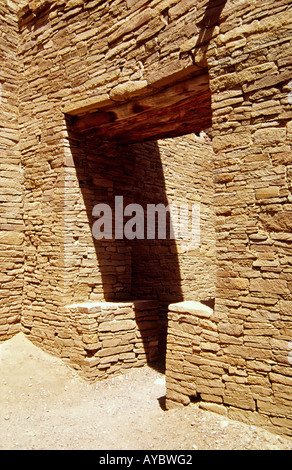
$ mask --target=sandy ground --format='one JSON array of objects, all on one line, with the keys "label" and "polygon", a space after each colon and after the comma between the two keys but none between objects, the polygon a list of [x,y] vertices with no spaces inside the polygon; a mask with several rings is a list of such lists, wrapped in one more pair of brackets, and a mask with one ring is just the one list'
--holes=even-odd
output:
[{"label": "sandy ground", "polygon": [[1,344],[0,381],[0,450],[192,450],[292,450],[292,439],[270,433],[260,428],[233,421],[211,412],[201,409],[197,403],[181,408],[164,411],[162,406],[165,393],[164,375],[147,366],[131,370],[107,380],[92,384],[82,380],[76,373],[59,359],[45,353],[35,346],[21,333]]}]

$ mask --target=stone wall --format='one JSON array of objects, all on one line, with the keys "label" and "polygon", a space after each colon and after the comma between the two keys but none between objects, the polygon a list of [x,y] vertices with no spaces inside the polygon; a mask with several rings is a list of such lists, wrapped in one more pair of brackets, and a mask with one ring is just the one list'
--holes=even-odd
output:
[{"label": "stone wall", "polygon": [[[169,349],[170,402],[184,402],[197,391],[203,400],[225,404],[231,415],[252,421],[251,409],[258,411],[260,423],[291,434],[291,384],[292,372],[289,357],[291,350],[291,213],[291,139],[290,135],[291,107],[289,100],[291,73],[291,57],[288,52],[291,47],[291,12],[287,8],[287,2],[279,2],[276,6],[264,1],[254,6],[240,2],[240,11],[228,2],[222,14],[219,34],[213,38],[208,54],[213,116],[214,177],[217,242],[217,275],[215,312],[207,319],[196,318],[187,309],[183,315],[179,308],[170,312]],[[177,354],[176,367],[173,362],[175,350]],[[275,9],[271,18],[271,5]],[[179,396],[185,386],[185,392]]]},{"label": "stone wall", "polygon": [[7,6],[1,1],[0,10],[0,56],[1,66],[0,89],[0,111],[1,115],[0,130],[0,263],[1,267],[0,280],[0,341],[7,339],[19,331],[22,301],[23,265],[23,253],[22,249],[23,237],[22,205],[23,179],[20,164],[20,156],[18,144],[19,139],[18,126],[18,59],[17,55],[18,33],[16,10],[17,5],[11,1]]},{"label": "stone wall", "polygon": [[[66,318],[65,324],[53,324],[41,318],[34,317],[30,333],[30,339],[36,344],[43,348],[44,331],[47,340],[54,344],[53,352],[78,371],[82,378],[92,381],[106,378],[111,374],[117,373],[123,369],[156,364],[159,357],[159,330],[158,326],[159,318],[159,311],[157,301],[145,301],[123,302],[83,302],[69,305],[65,307],[63,313]],[[47,328],[44,330],[44,320]]]},{"label": "stone wall", "polygon": [[291,407],[291,378],[285,369],[287,358],[281,349],[284,341],[274,339],[274,343],[279,348],[268,350],[259,344],[251,344],[252,334],[259,334],[254,325],[239,319],[231,321],[227,318],[223,319],[212,308],[194,301],[186,301],[169,305],[166,364],[166,405],[168,409],[181,405],[187,405],[192,401],[199,401],[201,407],[240,421],[264,427],[270,431],[292,435],[290,411]]},{"label": "stone wall", "polygon": [[[203,132],[200,136],[193,134],[167,139],[158,140],[156,154],[158,159],[156,169],[153,164],[155,155],[153,143],[137,144],[130,147],[133,151],[136,161],[136,166],[134,170],[135,180],[135,188],[134,199],[150,203],[167,205],[173,202],[179,209],[181,204],[187,204],[190,220],[192,207],[197,205],[200,211],[199,218],[200,240],[192,246],[179,237],[172,241],[157,240],[153,243],[135,243],[132,247],[133,266],[135,266],[133,277],[132,294],[140,297],[146,293],[150,296],[155,293],[156,297],[166,308],[169,303],[183,299],[212,300],[215,296],[215,279],[216,275],[215,248],[215,226],[213,204],[213,183],[212,179],[213,163],[213,152],[210,140]],[[153,174],[146,172],[149,167],[153,167]]]},{"label": "stone wall", "polygon": [[[214,171],[217,242],[217,263],[216,316],[220,322],[241,333],[227,334],[220,342],[224,347],[224,356],[228,357],[232,371],[228,377],[228,386],[237,400],[236,406],[241,408],[246,396],[252,396],[260,413],[270,417],[274,425],[281,426],[291,433],[291,388],[292,370],[289,358],[292,333],[291,324],[292,307],[291,286],[291,220],[292,211],[291,198],[291,104],[288,99],[292,68],[291,57],[288,51],[291,47],[291,5],[284,1],[274,3],[263,1],[252,5],[241,2],[240,15],[236,7],[227,4],[220,33],[212,42],[218,53],[212,58],[210,49],[210,86],[213,93],[213,146],[215,153]],[[243,369],[247,377],[242,378]]]},{"label": "stone wall", "polygon": [[[292,368],[289,362],[291,329],[291,104],[289,100],[291,73],[291,6],[289,1],[204,0],[196,2],[185,0],[98,0],[44,1],[29,1],[19,12],[19,130],[24,182],[25,264],[22,328],[31,338],[53,352],[58,351],[58,338],[50,332],[68,327],[68,303],[100,300],[123,293],[138,296],[160,295],[163,302],[174,303],[180,300],[215,300],[215,307],[211,317],[197,323],[196,315],[185,314],[186,323],[194,326],[194,347],[203,351],[209,362],[198,367],[211,375],[202,375],[205,385],[198,393],[205,399],[250,412],[256,410],[278,428],[291,433],[290,405]],[[127,198],[151,196],[151,179],[157,193],[167,201],[174,197],[185,201],[182,187],[186,189],[188,201],[201,201],[202,235],[200,249],[191,253],[181,251],[178,244],[170,246],[107,245],[97,252],[91,231],[91,205],[123,189]],[[151,274],[157,258],[162,261],[161,277],[154,291],[151,276],[142,276],[145,269]],[[179,376],[181,396],[192,395],[188,379]],[[136,167],[138,179],[133,180],[133,157],[149,168],[147,173]],[[100,142],[108,145],[106,159],[100,160]],[[218,374],[218,394],[211,386],[212,373]],[[167,372],[175,371],[174,362],[181,363],[183,356],[178,354]],[[10,255],[18,257],[19,246],[15,242]],[[178,369],[182,375],[199,368],[187,365],[192,369]],[[4,313],[4,330],[8,331],[8,315]],[[170,276],[166,276],[169,264],[176,265]],[[213,151],[207,138],[199,131],[205,131],[212,140]],[[156,159],[156,174],[148,155]],[[153,257],[143,256],[148,248]],[[185,384],[187,393],[182,393],[181,384]],[[216,229],[216,253],[213,241]],[[10,105],[16,115],[14,100]],[[107,158],[113,163],[105,168]],[[170,314],[171,323],[177,317]]]}]

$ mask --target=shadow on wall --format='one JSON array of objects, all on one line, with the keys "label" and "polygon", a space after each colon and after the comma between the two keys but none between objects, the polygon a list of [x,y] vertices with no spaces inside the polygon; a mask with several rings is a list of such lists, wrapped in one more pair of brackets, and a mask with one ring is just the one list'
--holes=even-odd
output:
[{"label": "shadow on wall", "polygon": [[[166,211],[166,239],[147,239],[147,204],[160,204],[166,209],[169,203],[166,195],[164,178],[159,149],[156,141],[133,144],[120,144],[115,141],[108,141],[88,135],[82,136],[74,134],[68,129],[69,140],[80,191],[86,213],[86,224],[75,224],[72,228],[76,238],[84,232],[91,233],[96,257],[95,263],[100,273],[100,285],[92,285],[92,293],[97,292],[100,288],[105,301],[146,300],[150,298],[159,302],[159,322],[162,336],[161,340],[164,345],[167,325],[167,308],[169,303],[182,301],[180,270],[175,240],[169,237],[169,215]],[[73,276],[77,283],[81,275],[84,280],[82,264],[83,252],[74,251],[76,270]],[[141,222],[140,213],[132,212],[131,204],[138,205],[143,216],[142,226],[135,222]],[[101,237],[105,235],[109,238],[95,238],[99,232]],[[156,218],[156,237],[157,235],[158,222]],[[89,297],[77,300],[88,301]]]},{"label": "shadow on wall", "polygon": [[197,42],[195,47],[200,51],[201,50],[204,56],[207,50],[207,47],[210,40],[212,38],[215,27],[219,24],[220,20],[220,16],[223,10],[223,9],[227,2],[227,0],[209,0],[208,4],[207,4],[203,18],[196,24],[200,29],[200,31]]},{"label": "shadow on wall", "polygon": [[[157,142],[145,142],[136,144],[124,145],[120,147],[126,167],[126,172],[131,177],[130,196],[130,202],[136,203],[143,208],[144,218],[144,239],[137,239],[130,242],[132,258],[132,278],[131,293],[134,298],[156,298],[165,309],[170,302],[182,300],[180,270],[175,240],[169,238],[170,219],[169,214],[163,210],[170,204],[166,195],[164,177],[159,149]],[[156,216],[155,225],[155,240],[147,237],[147,231],[150,227],[146,215],[150,215],[149,206],[156,207],[159,203],[162,210],[160,220]],[[160,223],[162,229],[166,220],[166,237],[159,239],[158,229]]]},{"label": "shadow on wall", "polygon": [[220,24],[219,23],[220,16],[227,1],[228,0],[209,0],[208,4],[205,11],[203,19],[197,25],[201,27],[201,34],[198,42],[202,43],[205,42],[204,35],[206,38],[206,29],[210,29],[213,31],[216,25]]}]

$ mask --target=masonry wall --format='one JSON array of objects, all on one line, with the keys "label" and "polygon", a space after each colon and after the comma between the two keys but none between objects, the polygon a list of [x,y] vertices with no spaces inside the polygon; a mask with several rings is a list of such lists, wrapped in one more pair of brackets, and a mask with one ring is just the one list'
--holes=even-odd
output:
[{"label": "masonry wall", "polygon": [[[209,353],[208,359],[216,364],[224,356],[224,364],[228,364],[228,373],[219,377],[221,394],[207,393],[211,402],[215,395],[227,406],[234,405],[240,410],[257,411],[279,429],[291,433],[291,384],[292,370],[289,361],[291,330],[291,107],[289,100],[291,73],[291,8],[289,0],[250,2],[242,1],[195,2],[186,0],[143,1],[75,1],[33,2],[19,13],[20,38],[19,57],[21,69],[19,109],[22,159],[25,182],[25,292],[22,321],[26,333],[44,347],[57,350],[52,326],[66,325],[66,318],[60,308],[72,301],[71,280],[79,276],[80,264],[67,264],[73,248],[66,238],[74,210],[67,204],[70,185],[73,194],[78,182],[72,150],[72,138],[68,133],[63,111],[97,100],[101,108],[105,102],[114,104],[150,90],[160,77],[163,84],[166,76],[177,80],[188,70],[195,72],[208,66],[212,96],[212,128],[217,246],[216,251],[217,276],[214,318],[203,326],[218,346]],[[193,284],[191,268],[187,256],[177,253],[186,292]],[[166,166],[167,144],[161,143],[164,179],[171,185],[172,176]],[[207,243],[200,253],[208,264],[212,258],[212,250]],[[80,292],[81,297],[89,292],[93,295],[96,281],[88,288],[85,282]],[[82,261],[84,269],[93,252],[92,248]],[[80,217],[84,216],[84,206],[76,201]],[[208,376],[203,376],[207,387],[213,388]],[[201,289],[205,296],[209,280]],[[218,337],[219,325],[224,326]]]},{"label": "masonry wall", "polygon": [[[291,352],[291,316],[292,312],[291,293],[291,103],[289,96],[291,88],[291,13],[286,2],[261,2],[256,5],[238,2],[239,11],[236,4],[227,4],[222,14],[219,34],[212,41],[208,56],[213,105],[213,147],[215,152],[214,171],[217,243],[217,282],[215,311],[205,315],[190,315],[175,305],[170,311],[171,325],[169,332],[169,394],[173,401],[183,402],[187,396],[178,397],[183,388],[188,397],[200,394],[203,400],[212,404],[214,409],[224,402],[225,408],[221,411],[252,423],[253,411],[258,411],[257,423],[291,434],[291,399],[292,371],[289,359]],[[178,358],[175,367],[172,361],[175,350]],[[193,330],[193,341],[188,335]]]},{"label": "masonry wall", "polygon": [[240,14],[240,25],[236,9],[228,8],[228,18],[223,17],[225,27],[215,41],[220,58],[217,65],[210,57],[211,88],[213,92],[213,118],[215,162],[215,200],[217,215],[217,261],[218,265],[217,302],[216,312],[219,318],[243,329],[242,335],[225,345],[224,350],[235,368],[233,379],[236,384],[236,377],[244,367],[248,376],[243,385],[233,386],[234,394],[238,394],[237,406],[241,407],[239,395],[251,393],[256,400],[258,412],[271,416],[273,424],[291,429],[291,388],[292,370],[288,358],[290,352],[292,303],[291,290],[291,208],[291,104],[288,99],[292,65],[289,50],[291,46],[291,5],[286,2],[278,2],[272,5],[268,2],[261,2],[253,8],[245,5]]},{"label": "masonry wall", "polygon": [[139,367],[144,365],[155,366],[159,358],[159,309],[156,301],[149,300],[139,301],[129,302],[84,302],[67,305],[64,309],[67,319],[65,328],[57,326],[54,332],[58,346],[59,356],[77,370],[84,379],[92,381],[106,378],[113,374],[128,368]]},{"label": "masonry wall", "polygon": [[[210,140],[202,131],[202,135],[190,134],[175,138],[158,140],[156,144],[157,148],[158,167],[153,165],[154,148],[153,143],[137,144],[130,146],[136,161],[136,165],[133,173],[135,182],[134,200],[138,199],[145,208],[146,213],[145,201],[149,204],[175,204],[180,211],[181,205],[186,204],[188,209],[188,230],[191,230],[192,207],[197,207],[199,220],[194,220],[195,224],[194,229],[198,228],[200,237],[191,244],[191,239],[185,241],[181,236],[172,241],[166,240],[139,242],[132,245],[132,257],[134,269],[132,284],[132,295],[141,297],[146,294],[150,296],[154,294],[164,307],[167,313],[167,307],[170,302],[185,299],[193,299],[205,301],[213,301],[215,294],[215,280],[216,276],[215,257],[215,225],[213,203],[213,183],[212,179],[213,165],[213,151]],[[153,182],[156,178],[157,189],[153,189]],[[152,168],[152,174],[146,170]]]},{"label": "masonry wall", "polygon": [[8,6],[1,2],[0,9],[0,56],[1,66],[0,89],[0,111],[1,115],[0,130],[0,263],[1,267],[0,280],[0,341],[7,339],[19,331],[22,301],[23,267],[23,232],[22,209],[23,179],[20,164],[20,156],[18,144],[19,139],[18,128],[18,60],[17,56],[18,36],[18,31],[16,11],[17,5],[12,2]]}]

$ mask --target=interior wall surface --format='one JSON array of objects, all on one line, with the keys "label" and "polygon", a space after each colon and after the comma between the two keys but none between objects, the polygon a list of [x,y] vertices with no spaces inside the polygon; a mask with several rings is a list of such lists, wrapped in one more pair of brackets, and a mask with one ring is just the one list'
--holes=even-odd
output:
[{"label": "interior wall surface", "polygon": [[11,1],[7,6],[5,1],[0,4],[0,56],[1,66],[0,89],[0,111],[1,115],[0,130],[0,263],[1,267],[0,282],[0,340],[6,340],[19,331],[22,305],[23,270],[23,217],[22,208],[23,180],[20,162],[18,123],[18,59],[17,55],[18,37],[18,30],[16,10],[18,6]]},{"label": "interior wall surface", "polygon": [[[215,296],[215,226],[213,204],[213,152],[210,140],[205,133],[199,136],[192,134],[185,136],[133,144],[125,144],[89,137],[82,138],[70,132],[70,146],[75,165],[66,168],[66,232],[64,256],[66,281],[71,297],[70,301],[79,302],[86,299],[91,300],[117,301],[135,299],[153,299],[159,302],[165,323],[169,303],[185,299],[212,300]],[[179,217],[185,209],[187,219],[182,226],[191,234],[188,240],[180,239],[171,234],[169,223],[172,219],[168,211],[171,204],[176,206]],[[124,215],[122,219],[122,237],[116,238],[116,216],[120,200]],[[151,207],[159,213],[155,221],[156,235],[149,234]],[[199,231],[199,239],[192,240],[192,227]],[[194,206],[196,210],[196,217],[192,221]]]},{"label": "interior wall surface", "polygon": [[[79,184],[63,109],[90,107],[93,100],[101,111],[105,103],[114,105],[151,92],[151,86],[164,86],[166,76],[178,81],[188,71],[196,73],[207,66],[212,94],[212,139],[214,154],[214,200],[216,231],[216,270],[215,319],[211,328],[218,328],[219,322],[226,325],[224,335],[218,337],[219,347],[208,356],[215,365],[224,354],[225,374],[220,377],[222,385],[221,403],[241,410],[243,418],[249,419],[248,412],[257,411],[272,426],[291,434],[291,386],[292,370],[289,360],[291,336],[291,103],[291,5],[288,0],[247,2],[242,0],[212,1],[123,1],[79,1],[32,2],[19,13],[20,44],[19,48],[20,78],[19,106],[22,159],[25,182],[25,198],[24,203],[26,242],[25,293],[22,321],[25,332],[44,347],[56,350],[55,326],[67,322],[59,307],[72,301],[70,281],[80,266],[65,264],[65,249],[72,253],[72,246],[66,242],[67,231],[66,224],[74,212],[67,204],[68,180],[73,190]],[[166,147],[163,142],[159,150],[163,160]],[[165,164],[164,179],[172,181]],[[179,254],[178,258],[184,267],[184,257]],[[183,274],[186,287],[188,274]]]},{"label": "interior wall surface", "polygon": [[[133,174],[134,178],[134,201],[138,200],[147,213],[147,204],[157,205],[161,204],[165,207],[172,205],[177,209],[179,215],[180,233],[187,229],[189,233],[193,232],[189,238],[181,235],[175,236],[169,240],[147,240],[132,244],[132,260],[134,272],[132,278],[132,295],[142,297],[146,294],[150,296],[154,294],[167,311],[168,304],[174,301],[194,299],[200,301],[212,301],[215,296],[216,265],[215,256],[215,225],[213,203],[213,150],[209,137],[202,132],[201,135],[191,134],[173,138],[159,140],[154,144],[150,142],[128,146],[126,154],[133,157],[135,162]],[[188,223],[184,224],[184,209]],[[154,162],[154,154],[157,158],[156,166]],[[144,227],[148,228],[146,219]],[[159,223],[155,225],[159,230]],[[152,186],[155,180],[157,185]],[[174,220],[170,217],[173,224]]]}]

